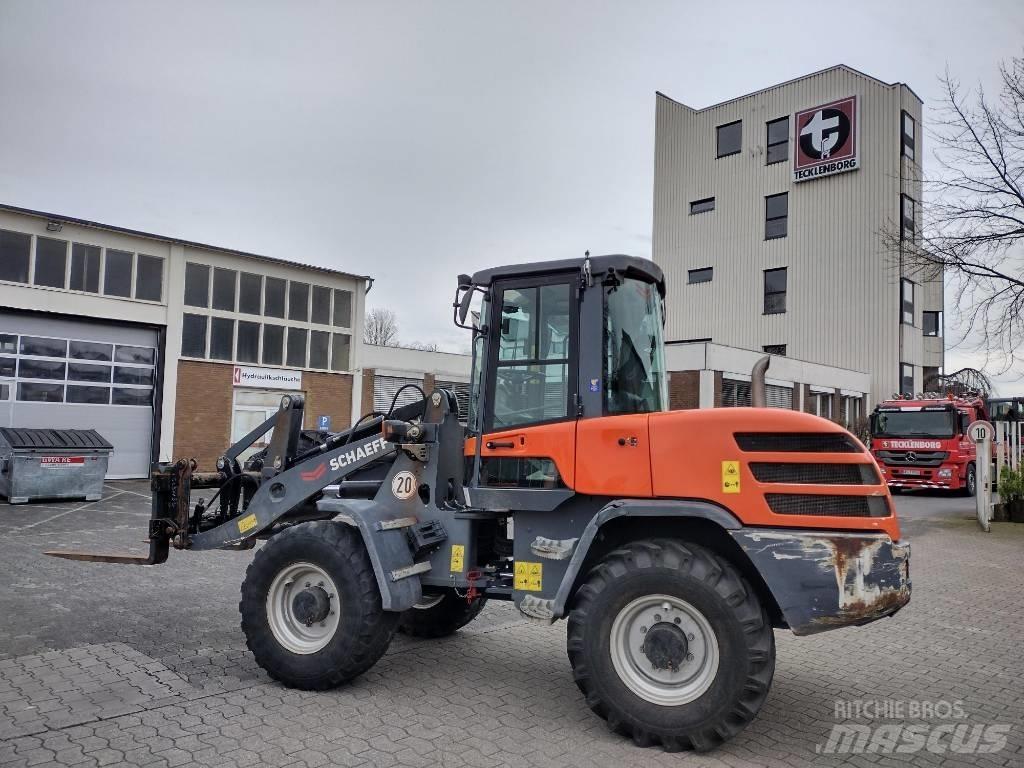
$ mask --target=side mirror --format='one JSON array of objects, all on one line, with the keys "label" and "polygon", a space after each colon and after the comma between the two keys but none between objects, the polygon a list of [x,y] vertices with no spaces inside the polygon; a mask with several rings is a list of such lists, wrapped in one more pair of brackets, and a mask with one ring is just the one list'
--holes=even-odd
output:
[{"label": "side mirror", "polygon": [[458,318],[459,324],[464,325],[469,312],[470,307],[474,291],[472,286],[465,286],[465,290],[459,302],[458,311]]}]

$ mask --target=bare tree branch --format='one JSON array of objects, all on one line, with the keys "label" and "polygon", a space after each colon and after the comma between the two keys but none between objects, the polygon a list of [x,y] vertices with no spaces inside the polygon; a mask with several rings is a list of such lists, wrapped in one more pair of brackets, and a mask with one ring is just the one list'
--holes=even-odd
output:
[{"label": "bare tree branch", "polygon": [[395,313],[389,309],[381,308],[374,308],[366,313],[364,325],[364,343],[382,346],[398,346],[398,326]]}]

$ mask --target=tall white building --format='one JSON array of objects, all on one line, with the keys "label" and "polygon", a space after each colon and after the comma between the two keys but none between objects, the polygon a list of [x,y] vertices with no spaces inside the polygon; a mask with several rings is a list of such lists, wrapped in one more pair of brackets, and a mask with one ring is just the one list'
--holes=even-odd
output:
[{"label": "tall white building", "polygon": [[[653,252],[668,281],[667,342],[677,345],[702,343],[772,353],[808,363],[868,374],[871,390],[857,404],[857,413],[897,391],[920,391],[926,377],[943,366],[943,287],[941,279],[928,281],[905,268],[898,253],[884,247],[884,231],[896,232],[908,241],[919,237],[921,134],[921,101],[905,83],[886,83],[840,65],[699,110],[657,94]],[[810,410],[805,389],[796,385],[792,407]],[[701,404],[729,399],[729,391],[701,392]]]}]

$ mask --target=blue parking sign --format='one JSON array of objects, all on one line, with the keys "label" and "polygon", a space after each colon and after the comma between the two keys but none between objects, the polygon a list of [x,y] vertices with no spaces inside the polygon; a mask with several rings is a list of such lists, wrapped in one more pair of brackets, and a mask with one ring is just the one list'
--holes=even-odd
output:
[{"label": "blue parking sign", "polygon": [[323,431],[330,431],[331,427],[331,417],[328,415],[320,415],[318,418],[318,430]]}]

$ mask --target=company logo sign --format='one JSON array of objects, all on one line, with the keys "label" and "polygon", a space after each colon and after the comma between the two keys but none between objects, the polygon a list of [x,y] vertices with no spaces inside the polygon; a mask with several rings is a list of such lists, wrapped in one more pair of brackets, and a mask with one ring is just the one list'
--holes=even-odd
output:
[{"label": "company logo sign", "polygon": [[63,467],[84,465],[85,461],[84,457],[80,456],[43,456],[39,458],[39,467],[50,468],[56,468]]},{"label": "company logo sign", "polygon": [[383,438],[379,438],[364,446],[359,446],[354,449],[330,459],[329,464],[332,471],[338,471],[356,462],[373,456],[378,453],[389,450],[389,444]]},{"label": "company logo sign", "polygon": [[882,449],[939,450],[942,446],[941,441],[936,440],[932,441],[914,440],[882,440]]},{"label": "company logo sign", "polygon": [[302,386],[302,371],[244,366],[234,366],[233,375],[233,385],[241,387],[253,387],[288,390],[300,390]]},{"label": "company logo sign", "polygon": [[793,181],[803,181],[853,170],[859,169],[858,144],[858,111],[857,96],[846,98],[799,112],[795,116],[796,146],[794,154]]}]

